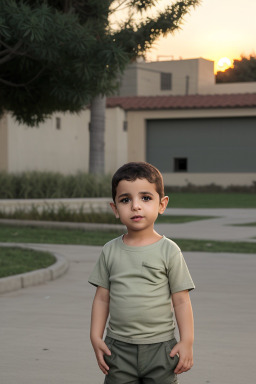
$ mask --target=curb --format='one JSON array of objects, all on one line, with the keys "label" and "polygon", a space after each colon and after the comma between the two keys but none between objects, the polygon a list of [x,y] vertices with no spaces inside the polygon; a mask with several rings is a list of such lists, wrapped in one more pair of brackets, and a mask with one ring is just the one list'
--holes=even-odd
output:
[{"label": "curb", "polygon": [[[69,266],[69,262],[62,256],[54,252],[50,252],[56,259],[55,263],[49,267],[21,274],[0,278],[0,294],[15,291],[24,288],[37,285],[46,283],[47,281],[51,281],[56,279],[64,274],[68,271]],[[42,250],[40,247],[40,249],[35,246],[11,243],[1,243],[0,247],[17,247],[27,249]]]}]

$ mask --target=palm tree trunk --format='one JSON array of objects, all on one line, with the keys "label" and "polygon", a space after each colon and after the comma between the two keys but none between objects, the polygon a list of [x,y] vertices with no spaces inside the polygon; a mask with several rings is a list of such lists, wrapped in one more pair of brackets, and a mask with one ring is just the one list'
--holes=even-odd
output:
[{"label": "palm tree trunk", "polygon": [[106,100],[105,96],[100,95],[93,98],[91,104],[91,116],[90,131],[89,168],[89,173],[96,174],[104,174],[105,166],[105,131],[105,118]]}]

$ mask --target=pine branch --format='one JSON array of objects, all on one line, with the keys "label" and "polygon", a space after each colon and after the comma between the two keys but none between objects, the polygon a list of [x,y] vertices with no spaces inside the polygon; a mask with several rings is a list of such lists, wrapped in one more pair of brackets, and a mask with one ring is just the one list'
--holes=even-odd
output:
[{"label": "pine branch", "polygon": [[10,81],[0,78],[0,82],[6,85],[13,87],[18,87],[16,88],[22,87],[26,87],[32,83],[39,78],[44,71],[45,71],[45,68],[42,68],[36,75],[27,82],[25,83],[20,83],[18,84],[11,81]]},{"label": "pine branch", "polygon": [[12,47],[8,45],[3,41],[0,38],[0,44],[6,48],[5,50],[0,52],[0,56],[3,56],[6,51],[6,53],[10,52],[4,59],[0,59],[0,64],[2,64],[12,59],[15,54],[17,54],[18,49],[22,46],[23,43],[22,40],[18,41],[14,47]]}]

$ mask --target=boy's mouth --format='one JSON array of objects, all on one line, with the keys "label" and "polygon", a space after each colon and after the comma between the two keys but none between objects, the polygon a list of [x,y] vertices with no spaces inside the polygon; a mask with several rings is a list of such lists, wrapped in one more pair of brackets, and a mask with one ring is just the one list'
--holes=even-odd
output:
[{"label": "boy's mouth", "polygon": [[135,221],[139,221],[144,218],[143,217],[143,216],[138,215],[134,215],[136,216],[131,217],[131,220]]}]

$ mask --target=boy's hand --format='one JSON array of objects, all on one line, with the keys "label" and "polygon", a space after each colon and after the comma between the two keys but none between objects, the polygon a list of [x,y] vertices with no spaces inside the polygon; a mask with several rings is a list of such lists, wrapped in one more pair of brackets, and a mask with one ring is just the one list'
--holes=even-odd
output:
[{"label": "boy's hand", "polygon": [[110,351],[105,343],[102,339],[97,339],[93,341],[92,340],[92,344],[95,352],[96,357],[99,367],[104,374],[107,375],[109,370],[109,368],[104,359],[104,355],[108,355],[109,356],[111,355],[111,351]]},{"label": "boy's hand", "polygon": [[179,362],[174,371],[175,374],[180,374],[187,371],[191,369],[193,365],[193,348],[191,343],[187,343],[183,341],[179,341],[173,348],[170,354],[170,357],[174,357],[177,353],[179,356]]}]

